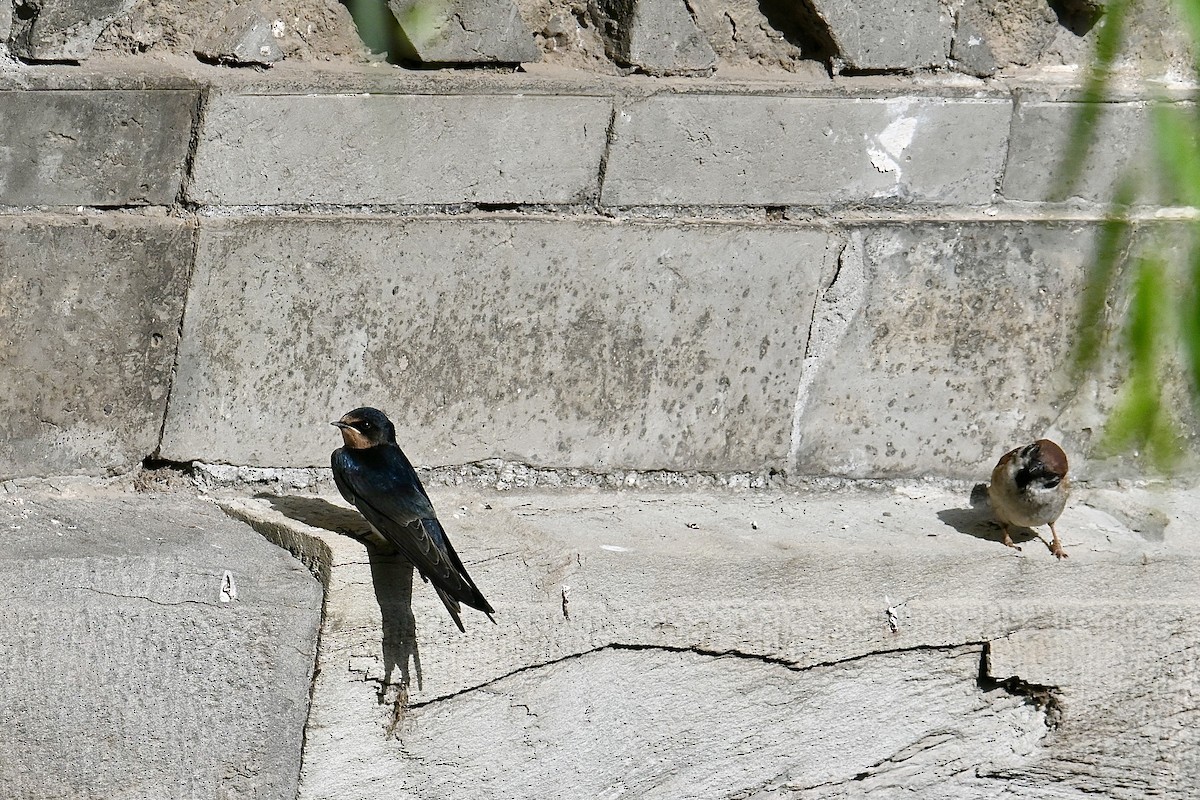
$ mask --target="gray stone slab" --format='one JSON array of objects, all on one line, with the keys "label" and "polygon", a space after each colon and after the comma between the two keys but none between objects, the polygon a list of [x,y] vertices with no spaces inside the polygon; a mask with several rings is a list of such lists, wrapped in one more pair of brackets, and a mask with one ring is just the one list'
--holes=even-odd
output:
[{"label": "gray stone slab", "polygon": [[602,0],[592,6],[611,57],[626,65],[632,66],[653,75],[686,74],[711,71],[716,65],[716,53],[697,25],[685,0]]},{"label": "gray stone slab", "polygon": [[351,204],[502,203],[573,203],[595,196],[611,112],[611,101],[605,98],[504,95],[413,96],[216,96],[207,107],[188,194],[197,203],[225,205],[340,203]]},{"label": "gray stone slab", "polygon": [[1095,409],[1114,406],[1119,376],[1105,373],[1097,382],[1074,383],[1068,374],[1078,307],[1097,228],[1091,223],[1008,222],[880,225],[857,232],[842,257],[838,279],[818,304],[797,414],[795,469],[800,474],[837,474],[856,477],[938,475],[981,479],[1000,456],[1018,444],[1048,434],[1065,445],[1075,467],[1081,467],[1103,431],[1104,413]]},{"label": "gray stone slab", "polygon": [[226,12],[214,27],[199,44],[195,51],[197,56],[219,63],[234,65],[250,65],[269,66],[285,56],[272,31],[272,23],[258,9],[246,7],[234,7]]},{"label": "gray stone slab", "polygon": [[[819,229],[722,224],[659,224],[515,219],[397,220],[334,218],[204,221],[163,450],[172,459],[278,466],[325,465],[338,440],[328,422],[350,408],[370,403],[391,413],[410,456],[421,464],[457,464],[496,457],[527,463],[599,468],[754,470],[782,465],[789,449],[791,412],[817,284],[829,258],[830,235]],[[265,431],[266,420],[280,420],[281,427]]]},{"label": "gray stone slab", "polygon": [[210,504],[175,494],[152,496],[45,496],[0,493],[0,720],[0,779],[10,800],[134,798],[295,798],[321,610],[321,586],[298,561]]},{"label": "gray stone slab", "polygon": [[14,15],[13,26],[9,43],[12,53],[23,59],[35,61],[77,61],[87,58],[91,53],[98,37],[111,22],[133,6],[137,0],[19,0],[20,11]]},{"label": "gray stone slab", "polygon": [[1006,150],[1011,106],[1010,101],[904,97],[888,99],[764,97],[692,95],[654,96],[619,108],[601,196],[603,204],[615,206],[666,205],[817,205],[855,202],[913,202],[966,205],[988,203],[995,192]]},{"label": "gray stone slab", "polygon": [[[1088,796],[1185,798],[1197,791],[1200,736],[1186,702],[1194,678],[1197,542],[1193,532],[1200,496],[1193,487],[1092,493],[1079,489],[1058,525],[1071,557],[1061,563],[1029,533],[1022,553],[1002,546],[997,528],[961,494],[925,482],[886,489],[821,492],[487,492],[431,485],[431,497],[473,576],[497,610],[495,626],[475,613],[460,635],[432,591],[401,565],[340,534],[361,530],[361,521],[334,496],[229,500],[229,510],[297,550],[327,550],[330,574],[320,673],[315,683],[300,798],[373,799],[384,784],[415,797],[443,797],[457,785],[496,797],[603,796],[623,788],[628,796],[896,797],[897,787],[924,797],[977,800],[1011,794],[1045,800]],[[1166,519],[1163,538],[1152,542],[1101,508],[1111,506]]]},{"label": "gray stone slab", "polygon": [[[1104,104],[1084,171],[1072,197],[1095,203],[1108,203],[1121,177],[1131,173],[1140,181],[1143,197],[1159,202],[1158,187],[1152,180],[1155,174],[1150,104],[1142,102]],[[1044,201],[1052,197],[1064,154],[1077,145],[1070,141],[1070,130],[1081,104],[1069,102],[1039,102],[1021,100],[1016,106],[1011,144],[1001,189],[1003,196],[1008,200]]]},{"label": "gray stone slab", "polygon": [[532,33],[523,21],[517,4],[511,0],[442,0],[436,4],[421,0],[387,0],[404,37],[403,57],[430,64],[513,64],[538,61],[541,57]]},{"label": "gray stone slab", "polygon": [[156,450],[167,400],[192,253],[192,228],[184,221],[120,216],[81,218],[27,215],[0,218],[0,382],[5,388],[0,395],[0,477],[128,471]]},{"label": "gray stone slab", "polygon": [[811,0],[815,12],[828,27],[842,69],[863,70],[914,70],[945,66],[952,36],[954,17],[948,8],[937,0],[905,0],[899,3],[881,4],[855,2],[851,0]]},{"label": "gray stone slab", "polygon": [[0,188],[0,204],[14,206],[62,205],[113,206],[174,204],[179,193],[198,95],[195,91],[0,91]]}]

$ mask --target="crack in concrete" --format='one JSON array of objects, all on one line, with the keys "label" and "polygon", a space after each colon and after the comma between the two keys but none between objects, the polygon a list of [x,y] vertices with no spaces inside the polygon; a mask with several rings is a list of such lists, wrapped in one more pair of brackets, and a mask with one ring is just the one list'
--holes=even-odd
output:
[{"label": "crack in concrete", "polygon": [[79,586],[63,586],[62,589],[90,592],[101,595],[120,599],[141,600],[155,605],[167,607],[190,605],[197,605],[214,608],[219,608],[223,605],[217,601],[185,600],[173,602],[158,600],[142,595],[128,595],[103,590],[95,587]]},{"label": "crack in concrete", "polygon": [[986,647],[987,641],[969,641],[960,643],[940,645],[916,645],[905,647],[876,650],[841,658],[808,664],[799,664],[792,660],[776,656],[746,652],[735,649],[714,650],[696,646],[681,646],[661,644],[640,644],[613,642],[546,661],[525,665],[478,684],[412,704],[409,708],[414,709],[456,698],[475,691],[484,690],[508,678],[522,673],[555,665],[601,652],[612,651],[652,651],[676,653],[690,653],[711,658],[733,658],[756,661],[782,667],[794,672],[807,672],[815,669],[840,666],[879,656],[886,656],[914,652],[943,652],[970,647]]}]

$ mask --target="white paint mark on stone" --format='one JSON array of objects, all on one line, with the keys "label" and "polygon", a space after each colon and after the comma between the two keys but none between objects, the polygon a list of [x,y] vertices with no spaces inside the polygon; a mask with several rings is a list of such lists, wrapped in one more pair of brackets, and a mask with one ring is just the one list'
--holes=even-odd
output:
[{"label": "white paint mark on stone", "polygon": [[628,552],[628,548],[623,547],[619,546],[609,545],[600,545],[601,549],[613,552]]}]

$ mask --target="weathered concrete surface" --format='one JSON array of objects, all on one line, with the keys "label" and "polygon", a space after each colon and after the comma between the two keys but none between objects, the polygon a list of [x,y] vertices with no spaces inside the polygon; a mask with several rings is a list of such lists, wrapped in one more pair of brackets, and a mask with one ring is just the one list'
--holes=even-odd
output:
[{"label": "weathered concrete surface", "polygon": [[[1146,184],[1155,173],[1150,104],[1144,102],[1104,104],[1087,163],[1071,198],[1104,204],[1110,201],[1119,182],[1126,174],[1137,178],[1143,199],[1153,202],[1161,202],[1157,186]],[[1005,199],[1038,202],[1052,199],[1062,160],[1070,144],[1070,132],[1080,104],[1068,102],[1043,102],[1022,99],[1016,104],[1011,145],[1001,191]]]},{"label": "weathered concrete surface", "polygon": [[1007,144],[1011,105],[1008,100],[899,97],[888,99],[754,97],[701,94],[681,96],[655,96],[619,107],[601,197],[602,204],[615,206],[682,205],[813,205],[856,202],[919,202],[952,205],[982,204],[992,200],[1003,167]]},{"label": "weathered concrete surface", "polygon": [[209,504],[178,495],[155,496],[13,493],[0,489],[0,782],[10,800],[146,798],[294,798],[321,610],[320,585],[300,563]]},{"label": "weathered concrete surface", "polygon": [[1020,442],[1050,432],[1064,444],[1077,467],[1103,421],[1071,414],[1073,404],[1086,388],[1072,382],[1067,370],[1073,342],[1077,307],[1096,230],[1094,223],[998,223],[883,224],[858,230],[842,257],[839,275],[818,303],[796,418],[794,463],[797,474],[836,474],[854,477],[946,475],[968,478]]},{"label": "weathered concrete surface", "polygon": [[601,0],[589,7],[605,37],[606,48],[612,57],[623,64],[633,66],[651,75],[685,74],[711,71],[716,64],[716,54],[698,27],[685,0]]},{"label": "weathered concrete surface", "polygon": [[180,220],[119,215],[85,218],[42,215],[0,216],[0,382],[5,388],[0,394],[0,478],[30,475],[98,474],[132,469],[155,450],[165,412],[193,246],[191,226]]},{"label": "weathered concrete surface", "polygon": [[1058,526],[1071,558],[1060,563],[1029,533],[1020,554],[999,544],[999,531],[960,494],[925,483],[871,491],[705,494],[625,492],[497,493],[431,486],[432,500],[472,575],[497,610],[497,625],[470,613],[465,637],[456,631],[430,587],[412,579],[411,568],[337,532],[362,533],[361,519],[331,496],[233,499],[225,507],[286,546],[329,564],[327,608],[299,797],[374,798],[382,784],[416,797],[441,797],[457,785],[485,797],[605,796],[623,790],[631,796],[895,797],[902,791],[938,798],[1188,797],[1200,788],[1200,737],[1194,693],[1200,644],[1194,578],[1200,547],[1195,528],[1200,494],[1187,490],[1078,491]]},{"label": "weathered concrete surface", "polygon": [[532,33],[525,24],[514,0],[443,0],[437,3],[427,3],[422,0],[387,0],[405,38],[402,56],[428,64],[513,64],[536,61],[540,57]]},{"label": "weathered concrete surface", "polygon": [[11,52],[21,58],[34,61],[78,61],[90,55],[98,37],[113,20],[130,9],[136,0],[15,0],[16,11],[9,42]]},{"label": "weathered concrete surface", "polygon": [[472,95],[444,96],[252,96],[218,95],[207,106],[188,193],[193,202],[221,205],[340,203],[353,204],[526,203],[573,203],[594,197],[611,114],[611,99],[594,97],[506,96]]},{"label": "weathered concrete surface", "polygon": [[726,224],[672,225],[625,222],[459,218],[452,227],[441,220],[303,217],[203,222],[173,394],[164,433],[163,456],[173,459],[276,466],[325,466],[338,440],[327,423],[348,409],[370,403],[388,411],[417,463],[457,464],[497,457],[528,464],[614,469],[766,470],[784,465],[790,447],[791,416],[814,298],[823,272],[832,270],[833,236],[818,228]]},{"label": "weathered concrete surface", "polygon": [[195,91],[0,91],[0,201],[0,205],[19,206],[57,205],[113,206],[173,204],[179,192],[197,100]]},{"label": "weathered concrete surface", "polygon": [[952,36],[953,17],[948,8],[936,0],[912,0],[884,5],[855,3],[842,0],[811,0],[816,13],[828,28],[836,49],[836,57],[842,69],[861,70],[918,70],[945,66]]}]

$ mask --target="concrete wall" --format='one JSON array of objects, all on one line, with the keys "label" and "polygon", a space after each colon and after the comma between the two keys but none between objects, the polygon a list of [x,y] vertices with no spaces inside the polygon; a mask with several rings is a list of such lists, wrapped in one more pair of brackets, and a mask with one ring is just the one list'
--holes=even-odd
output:
[{"label": "concrete wall", "polygon": [[[23,59],[0,68],[0,251],[4,264],[0,335],[0,477],[129,471],[146,457],[273,467],[323,466],[336,440],[326,423],[354,405],[375,404],[391,413],[414,460],[435,466],[499,459],[540,469],[821,475],[978,477],[1013,443],[1047,433],[1066,443],[1080,475],[1130,474],[1136,464],[1088,459],[1115,394],[1109,372],[1081,385],[1065,377],[1078,298],[1107,193],[1120,169],[1145,162],[1146,97],[1131,93],[1112,104],[1093,168],[1070,203],[1044,202],[1079,95],[1048,68],[1084,54],[1096,28],[1042,9],[1005,34],[989,30],[999,9],[916,3],[848,26],[847,4],[812,3],[795,19],[770,22],[797,59],[750,57],[717,34],[704,3],[684,17],[651,2],[574,20],[562,43],[536,26],[537,9],[519,8],[541,48],[520,71],[408,70],[362,63],[362,45],[346,46],[344,8],[308,9],[308,49],[290,39],[302,14],[267,36],[282,53],[268,72],[202,65],[191,52],[203,36],[160,8],[155,39],[142,4],[78,4],[77,12],[104,20],[89,51],[72,39],[73,65],[36,66],[54,19],[14,17],[8,50]],[[973,24],[992,49],[992,72],[967,67],[960,31]],[[1135,24],[1136,63],[1160,73],[1178,65],[1151,48]],[[699,30],[675,34],[680,67],[633,30]],[[450,59],[464,63],[493,45],[477,41]],[[631,35],[589,51],[586,36]],[[911,32],[897,43],[868,33],[873,29]],[[139,35],[155,57],[129,55]],[[768,13],[731,3],[725,15]],[[712,64],[693,68],[704,42]],[[659,67],[631,65],[634,50]]]}]

